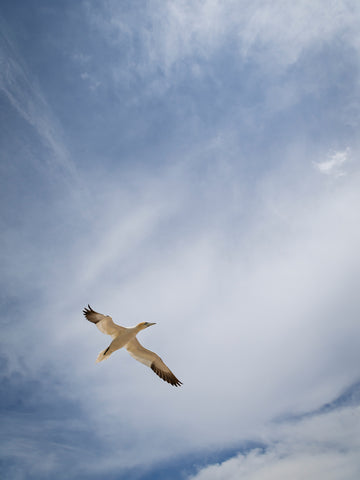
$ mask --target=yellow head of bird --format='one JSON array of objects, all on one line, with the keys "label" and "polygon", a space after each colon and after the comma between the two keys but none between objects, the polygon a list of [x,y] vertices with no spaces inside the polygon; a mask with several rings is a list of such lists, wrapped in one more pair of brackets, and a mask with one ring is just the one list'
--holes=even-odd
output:
[{"label": "yellow head of bird", "polygon": [[140,330],[145,329],[151,326],[156,324],[157,323],[149,322],[142,322],[138,324],[137,327]]}]

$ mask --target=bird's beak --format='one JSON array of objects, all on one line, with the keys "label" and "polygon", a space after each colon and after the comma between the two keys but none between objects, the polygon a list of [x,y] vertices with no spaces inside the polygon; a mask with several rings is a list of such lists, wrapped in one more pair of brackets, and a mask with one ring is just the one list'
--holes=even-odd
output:
[{"label": "bird's beak", "polygon": [[148,327],[156,324],[156,322],[154,323],[149,322]]}]

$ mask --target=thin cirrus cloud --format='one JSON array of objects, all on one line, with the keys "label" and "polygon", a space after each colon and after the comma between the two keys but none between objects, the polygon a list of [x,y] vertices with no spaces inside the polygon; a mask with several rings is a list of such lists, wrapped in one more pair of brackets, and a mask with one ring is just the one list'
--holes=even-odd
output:
[{"label": "thin cirrus cloud", "polygon": [[[100,9],[91,4],[95,8],[88,7],[89,19],[111,44],[116,47],[125,42],[129,47],[127,60],[129,69],[133,68],[146,75],[158,67],[167,75],[180,73],[188,67],[196,76],[197,63],[208,62],[222,47],[230,45],[237,54],[239,63],[245,60],[261,64],[264,70],[273,70],[279,72],[294,64],[306,50],[315,48],[319,50],[338,37],[343,37],[352,45],[357,45],[359,39],[355,18],[359,8],[353,3],[349,4],[339,1],[332,1],[324,11],[322,1],[302,2],[294,6],[285,1],[274,4],[258,1],[247,4],[243,2],[222,2],[215,0],[194,3],[186,0],[177,3],[152,1],[147,8],[122,9],[116,2],[109,2],[107,10]],[[138,52],[135,46],[139,42],[141,46],[140,55],[136,58],[129,56]],[[177,68],[180,62],[184,62],[178,73]]]},{"label": "thin cirrus cloud", "polygon": [[[73,179],[75,172],[74,165],[70,158],[61,134],[61,129],[35,80],[32,76],[25,62],[18,53],[13,41],[9,35],[2,20],[2,31],[0,39],[0,51],[2,67],[0,75],[0,90],[4,96],[21,117],[32,127],[48,152],[44,157],[44,162],[49,166],[56,166],[63,173]],[[42,166],[40,161],[38,166]]]}]

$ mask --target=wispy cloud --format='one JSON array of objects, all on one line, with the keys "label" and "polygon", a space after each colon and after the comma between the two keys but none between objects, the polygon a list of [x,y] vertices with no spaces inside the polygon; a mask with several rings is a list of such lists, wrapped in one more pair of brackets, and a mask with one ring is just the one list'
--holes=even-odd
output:
[{"label": "wispy cloud", "polygon": [[53,114],[42,93],[38,85],[36,80],[31,74],[25,62],[17,51],[11,40],[7,34],[4,22],[2,22],[2,30],[0,38],[0,60],[1,64],[0,79],[0,91],[24,120],[33,128],[43,143],[45,148],[48,149],[47,164],[49,167],[53,166],[60,167],[63,173],[73,176],[75,175],[75,167],[73,162],[72,162],[64,141],[61,137],[61,128]]},{"label": "wispy cloud", "polygon": [[[110,88],[115,90],[121,105],[138,105],[158,99],[165,102],[164,107],[181,117],[185,126],[193,124],[191,131],[197,132],[202,122],[209,122],[213,128],[222,122],[230,129],[237,125],[240,132],[246,128],[254,135],[264,136],[263,125],[284,112],[291,112],[301,102],[326,105],[347,123],[357,124],[360,110],[354,100],[359,85],[357,66],[360,40],[356,20],[360,15],[356,2],[331,1],[325,10],[321,1],[305,1],[295,5],[283,1],[273,4],[259,0],[248,4],[244,2],[209,0],[194,3],[184,0],[175,3],[154,0],[140,7],[124,8],[112,0],[100,6],[91,1],[87,3],[87,15],[95,36],[108,46],[108,55],[99,68],[100,58],[89,51],[83,53],[91,56],[87,72],[99,88],[95,91]],[[288,121],[281,135],[286,136],[285,130],[301,122],[303,115],[296,114],[295,118]],[[314,116],[307,123],[309,129],[315,130],[320,127]],[[203,105],[213,104],[211,117]],[[343,87],[342,102],[337,102],[339,93]],[[354,95],[347,95],[353,89]]]},{"label": "wispy cloud", "polygon": [[[268,446],[268,450],[244,454],[218,469],[258,471],[267,463],[277,472],[282,455],[297,469],[296,437],[304,460],[312,462],[306,439],[317,438],[316,451],[320,459],[330,451],[322,447],[326,430],[348,422],[350,409],[302,418],[302,412],[314,412],[358,378],[360,325],[359,282],[360,211],[353,206],[360,204],[356,111],[345,125],[342,115],[358,90],[357,49],[359,8],[355,2],[330,2],[326,10],[321,3],[220,2],[200,1],[129,3],[83,1],[65,12],[58,4],[34,11],[29,23],[43,25],[37,34],[54,42],[42,50],[29,45],[26,65],[6,37],[2,43],[4,64],[0,85],[9,112],[9,129],[21,139],[28,130],[35,132],[37,152],[62,169],[72,173],[71,158],[75,158],[83,189],[71,182],[66,186],[47,168],[40,181],[27,166],[28,143],[22,150],[5,138],[5,148],[16,153],[17,164],[7,163],[13,202],[5,202],[2,295],[11,293],[4,303],[1,347],[8,362],[3,377],[10,394],[1,419],[12,442],[2,450],[20,477],[31,471],[34,479],[41,475],[38,459],[45,458],[43,477],[64,478],[63,464],[77,463],[69,478],[113,476],[129,478],[129,468],[143,469],[158,462],[246,443],[249,439]],[[97,354],[109,341],[84,319],[80,310],[88,303],[127,327],[145,319],[158,325],[140,337],[145,346],[159,353],[184,383],[182,389],[172,389],[121,350],[108,362],[95,366]],[[37,62],[31,67],[31,54],[57,74],[48,75],[51,105],[34,81]],[[299,421],[294,425],[277,424],[264,432],[264,426],[289,413]],[[54,111],[67,120],[58,129]],[[95,95],[85,87],[100,82]],[[326,181],[325,176],[341,176],[341,181]],[[310,431],[319,427],[320,436],[311,437]],[[69,144],[62,141],[62,128]]]},{"label": "wispy cloud", "polygon": [[[196,3],[185,0],[178,2],[161,2],[154,0],[148,4],[148,8],[122,9],[116,2],[110,1],[105,9],[100,9],[93,4],[88,3],[90,18],[112,45],[122,45],[125,41],[130,48],[128,52],[128,65],[148,75],[150,70],[159,68],[167,75],[179,73],[176,68],[181,64],[181,72],[189,66],[189,62],[195,67],[218,53],[224,45],[230,46],[237,54],[239,63],[249,60],[260,63],[268,69],[280,70],[295,63],[308,48],[319,50],[337,37],[342,36],[353,44],[357,44],[359,39],[354,14],[359,14],[358,6],[354,2],[346,3],[339,1],[332,1],[325,10],[321,1],[307,1],[294,5],[284,1],[273,4],[260,0],[247,4],[234,1],[224,2],[217,0],[208,0]],[[141,51],[135,50],[135,46],[140,38]]]},{"label": "wispy cloud", "polygon": [[[335,193],[317,184],[304,202],[303,181],[294,174],[270,175],[258,190],[255,198],[243,197],[245,215],[231,209],[227,220],[222,214],[231,203],[234,192],[230,189],[231,173],[219,167],[216,178],[223,176],[223,184],[216,196],[205,195],[214,173],[202,176],[204,196],[200,195],[190,172],[169,171],[160,179],[136,177],[137,188],[132,193],[108,181],[104,203],[92,207],[96,220],[86,225],[85,217],[79,227],[86,228],[86,235],[74,244],[70,241],[58,250],[59,259],[54,265],[54,275],[47,281],[46,296],[39,309],[26,315],[32,326],[26,337],[17,337],[22,353],[28,357],[29,368],[36,370],[42,365],[44,354],[65,389],[72,392],[109,450],[109,457],[104,458],[103,469],[107,462],[119,469],[162,459],[218,444],[225,445],[261,434],[261,424],[286,411],[315,408],[325,402],[357,374],[358,348],[350,341],[358,335],[356,291],[352,288],[357,270],[355,259],[360,234],[355,210],[349,207],[358,201],[357,182],[352,178]],[[81,307],[88,302],[120,323],[130,325],[142,319],[158,322],[158,330],[143,337],[144,344],[160,353],[184,382],[184,387],[174,392],[155,382],[153,376],[121,351],[101,370],[93,362],[107,340],[81,318]],[[33,352],[32,344],[40,335],[47,336],[47,344]],[[139,460],[138,450],[151,439],[151,446]],[[123,454],[116,462],[111,444],[122,450]],[[172,193],[172,208],[160,208]],[[151,416],[143,406],[144,390],[147,405],[151,405]],[[219,405],[223,405],[221,415],[213,415]],[[309,181],[314,172],[310,168],[307,172]],[[337,229],[339,214],[343,228]],[[347,356],[341,356],[345,344]],[[17,353],[8,351],[9,358]]]}]

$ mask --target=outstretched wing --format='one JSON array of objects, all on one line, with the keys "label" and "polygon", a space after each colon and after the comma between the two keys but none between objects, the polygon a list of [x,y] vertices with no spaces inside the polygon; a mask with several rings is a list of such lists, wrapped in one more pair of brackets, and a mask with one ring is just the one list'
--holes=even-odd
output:
[{"label": "outstretched wing", "polygon": [[131,356],[140,362],[148,366],[161,378],[172,385],[176,386],[180,386],[182,382],[178,380],[175,376],[167,366],[158,355],[151,351],[147,349],[145,349],[135,337],[126,344],[126,348]]},{"label": "outstretched wing", "polygon": [[106,316],[95,311],[88,304],[88,308],[84,308],[83,312],[85,316],[90,322],[94,323],[101,332],[110,335],[115,338],[122,332],[127,329],[114,323],[110,316]]}]

